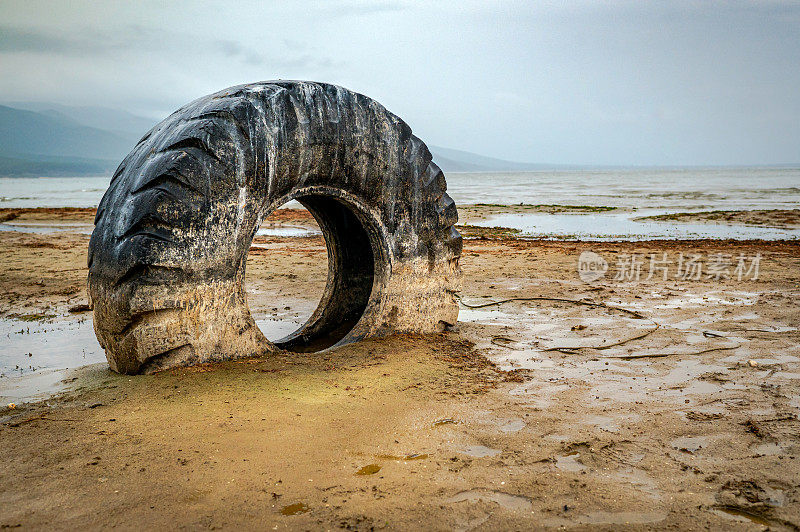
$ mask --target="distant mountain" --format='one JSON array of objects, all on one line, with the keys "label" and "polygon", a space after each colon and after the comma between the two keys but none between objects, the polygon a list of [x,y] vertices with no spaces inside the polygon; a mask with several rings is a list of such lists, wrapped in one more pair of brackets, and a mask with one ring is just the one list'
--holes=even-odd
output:
[{"label": "distant mountain", "polygon": [[551,165],[515,162],[484,156],[469,152],[429,145],[429,149],[434,156],[434,161],[444,172],[472,172],[495,171],[518,171],[552,169],[557,166]]},{"label": "distant mountain", "polygon": [[[44,102],[8,102],[13,105],[0,105],[0,176],[95,175],[108,175],[145,133],[155,125],[155,121],[117,109],[86,106],[80,107]],[[524,171],[556,168],[550,165],[515,162],[437,146],[430,146],[435,162],[446,172]]]},{"label": "distant mountain", "polygon": [[113,132],[125,138],[140,138],[156,124],[157,120],[147,118],[135,115],[123,110],[96,106],[69,106],[48,102],[4,102],[4,105],[17,109],[32,111],[45,115],[77,122],[81,125]]},{"label": "distant mountain", "polygon": [[132,135],[123,136],[109,131],[83,125],[69,118],[0,106],[0,154],[33,155],[41,155],[103,159],[120,159],[130,151],[137,139]]},{"label": "distant mountain", "polygon": [[124,156],[132,149],[140,135],[129,132],[115,132],[85,125],[55,110],[37,112],[0,106],[0,175],[10,176],[33,175],[104,175],[110,173]]}]

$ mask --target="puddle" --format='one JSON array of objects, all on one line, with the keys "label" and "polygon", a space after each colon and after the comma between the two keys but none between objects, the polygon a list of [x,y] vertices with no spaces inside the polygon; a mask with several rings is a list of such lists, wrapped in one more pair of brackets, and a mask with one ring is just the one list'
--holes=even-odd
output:
[{"label": "puddle", "polygon": [[531,396],[526,402],[530,407],[544,409],[550,406],[553,401],[553,396],[559,393],[570,389],[569,384],[556,384],[545,382],[529,382],[510,391],[509,394],[513,396]]},{"label": "puddle", "polygon": [[280,510],[281,515],[288,516],[300,514],[308,512],[310,509],[306,504],[302,503],[296,503],[284,506]]},{"label": "puddle", "polygon": [[264,318],[255,320],[258,327],[267,338],[271,341],[279,340],[289,335],[302,326],[302,322],[288,321]]},{"label": "puddle", "polygon": [[[759,298],[760,294],[756,292],[734,291],[726,291],[723,296],[720,292],[710,291],[699,294],[687,293],[656,304],[650,304],[634,301],[625,303],[627,307],[638,310],[651,309],[664,309],[675,310],[691,308],[701,308],[711,306],[751,306],[755,305]],[[614,302],[615,305],[621,302]]]},{"label": "puddle", "polygon": [[716,514],[729,519],[742,522],[748,522],[762,526],[771,527],[772,523],[767,519],[759,515],[737,507],[731,506],[720,506],[712,510]]},{"label": "puddle", "polygon": [[[587,416],[580,422],[583,424],[591,425],[596,427],[603,431],[614,433],[619,432],[619,428],[613,418],[605,416],[596,415],[592,416]],[[635,414],[627,413],[625,415],[625,421],[629,423],[637,421],[641,417]]]},{"label": "puddle", "polygon": [[[744,387],[730,377],[730,364],[706,363],[694,354],[703,350],[735,347],[740,358],[747,348],[747,339],[728,335],[724,338],[702,333],[714,328],[696,318],[684,321],[672,320],[678,326],[672,329],[668,316],[658,316],[663,329],[655,336],[681,334],[681,339],[609,348],[603,351],[603,356],[589,359],[544,351],[556,347],[602,346],[605,342],[616,342],[639,335],[652,326],[648,321],[634,318],[607,309],[536,303],[506,303],[503,308],[461,309],[460,319],[476,327],[465,331],[501,370],[530,369],[526,383],[511,390],[511,395],[529,396],[528,404],[535,408],[545,409],[551,406],[558,394],[571,386],[585,384],[588,388],[584,401],[588,406],[607,401],[627,403],[657,401],[694,406],[723,391]],[[623,308],[639,308],[646,314],[654,310],[681,309],[707,305],[750,306],[760,297],[758,293],[737,291],[724,292],[690,293],[657,301],[609,302]],[[599,419],[587,421],[604,431],[616,432],[620,430],[614,419]],[[773,374],[775,379],[796,380],[798,372],[786,371]],[[646,355],[658,355],[666,351],[674,352],[674,356],[651,359]],[[470,302],[480,303],[484,298],[470,298]],[[613,357],[641,356],[625,360]],[[707,321],[719,323],[712,316]]]},{"label": "puddle", "polygon": [[481,445],[476,445],[465,448],[461,451],[462,453],[475,458],[491,457],[499,455],[502,451],[500,450]]},{"label": "puddle", "polygon": [[322,235],[322,233],[319,229],[301,226],[283,225],[266,226],[262,225],[256,232],[256,236],[290,237],[310,237]]},{"label": "puddle", "polygon": [[661,512],[611,512],[599,511],[588,513],[580,522],[590,524],[609,524],[613,525],[636,524],[644,524],[655,523],[664,520],[668,514]]},{"label": "puddle", "polygon": [[588,469],[585,465],[578,461],[580,454],[578,451],[573,451],[561,456],[558,456],[555,464],[556,468],[566,472],[579,472]]},{"label": "puddle", "polygon": [[392,455],[376,455],[376,458],[384,460],[405,461],[423,460],[428,458],[430,456],[428,454],[420,453],[411,453],[413,454],[402,455],[404,456]]},{"label": "puddle", "polygon": [[670,442],[671,446],[679,451],[686,452],[693,454],[709,445],[709,438],[704,436],[694,437],[685,436],[675,439]]},{"label": "puddle", "polygon": [[699,360],[690,358],[673,362],[663,361],[664,364],[669,364],[673,366],[665,373],[653,370],[648,359],[625,361],[626,369],[613,366],[621,362],[610,362],[608,367],[614,370],[602,383],[591,389],[589,397],[598,400],[621,402],[630,402],[660,400],[691,406],[698,402],[698,396],[707,396],[735,386],[734,384],[721,384],[698,378],[705,374],[715,374],[723,377],[729,373],[728,367],[704,363]]},{"label": "puddle", "polygon": [[500,430],[505,433],[512,433],[517,432],[523,429],[526,425],[524,421],[520,419],[517,420],[513,420],[501,426]]},{"label": "puddle", "polygon": [[776,443],[762,443],[755,445],[751,448],[753,452],[757,455],[762,456],[773,456],[778,455],[784,452],[783,447]]},{"label": "puddle", "polygon": [[4,402],[21,403],[45,398],[66,388],[62,381],[66,376],[67,370],[90,364],[106,362],[105,354],[96,339],[92,319],[49,321],[27,321],[15,319],[0,319],[0,399]]},{"label": "puddle", "polygon": [[491,502],[495,503],[508,510],[528,510],[532,506],[531,501],[528,497],[490,490],[471,490],[467,491],[463,491],[444,501],[450,503],[468,502],[473,503],[481,501]]},{"label": "puddle", "polygon": [[[96,338],[91,318],[72,319],[58,318],[43,320],[20,319],[6,318],[0,320],[0,400],[4,403],[21,403],[45,399],[68,388],[64,381],[69,370],[96,363],[106,364],[106,357]],[[296,330],[301,324],[295,322],[264,319],[256,322],[269,339],[279,339]]]},{"label": "puddle", "polygon": [[362,476],[372,475],[377,473],[381,470],[381,466],[377,464],[370,464],[365,466],[358,470],[355,474]]},{"label": "puddle", "polygon": [[634,492],[643,493],[656,500],[662,499],[662,493],[658,488],[654,480],[641,470],[631,468],[623,470],[612,475],[616,481],[622,482],[634,488]]},{"label": "puddle", "polygon": [[[557,373],[560,369],[548,350],[558,348],[597,347],[612,341],[636,336],[653,327],[649,321],[635,318],[618,311],[599,307],[593,308],[582,305],[544,302],[510,302],[503,305],[503,310],[494,307],[481,309],[461,308],[458,319],[463,323],[495,327],[496,331],[478,331],[473,335],[477,348],[486,350],[489,357],[502,370],[524,369],[534,371],[538,376],[548,371]],[[470,303],[479,304],[486,299],[471,299]],[[615,330],[615,338],[609,338],[607,330]]]},{"label": "puddle", "polygon": [[792,380],[796,380],[800,379],[800,373],[796,372],[786,372],[782,371],[774,374],[774,378],[779,378]]},{"label": "puddle", "polygon": [[786,496],[783,490],[766,487],[765,486],[764,490],[766,497],[765,501],[768,505],[776,507],[783,507],[786,500]]}]

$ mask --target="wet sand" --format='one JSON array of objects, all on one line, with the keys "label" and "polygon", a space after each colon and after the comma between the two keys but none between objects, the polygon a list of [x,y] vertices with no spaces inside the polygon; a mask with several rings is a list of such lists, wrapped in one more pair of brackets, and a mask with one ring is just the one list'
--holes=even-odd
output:
[{"label": "wet sand", "polygon": [[[749,241],[572,242],[517,240],[507,233],[490,231],[465,241],[463,307],[458,327],[443,335],[378,339],[319,354],[287,354],[137,377],[118,376],[98,364],[73,373],[72,390],[52,400],[0,409],[0,502],[0,526],[35,528],[123,528],[432,529],[631,528],[797,529],[800,524],[800,331],[800,243]],[[3,318],[79,320],[89,314],[68,310],[85,301],[85,250],[89,235],[70,230],[57,233],[0,232],[0,307]],[[299,321],[313,309],[325,278],[325,246],[320,236],[295,238],[259,236],[248,260],[250,302],[257,317],[278,314]],[[758,280],[732,274],[722,278],[676,279],[673,270],[646,279],[649,255],[677,260],[678,254],[699,255],[706,272],[715,255],[761,257]],[[610,264],[606,277],[587,284],[577,274],[578,258],[583,251],[595,252]],[[640,280],[614,280],[618,266],[633,254],[645,260]],[[282,223],[304,225],[307,214],[284,212]],[[92,220],[88,210],[68,221]]]}]

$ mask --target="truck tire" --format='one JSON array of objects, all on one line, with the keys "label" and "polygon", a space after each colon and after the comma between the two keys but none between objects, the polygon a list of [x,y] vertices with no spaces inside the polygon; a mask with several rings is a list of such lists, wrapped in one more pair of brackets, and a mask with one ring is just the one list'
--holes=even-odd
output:
[{"label": "truck tire", "polygon": [[[196,100],[178,110],[148,132],[118,167],[98,208],[88,254],[90,297],[93,305],[95,331],[112,369],[124,374],[149,373],[171,367],[257,355],[281,349],[310,351],[321,350],[366,338],[402,332],[426,333],[441,331],[456,322],[462,240],[455,227],[458,210],[446,191],[445,178],[424,143],[413,135],[408,125],[372,99],[334,85],[299,81],[270,81],[233,87]],[[297,331],[273,344],[265,338],[251,317],[244,291],[245,268],[250,244],[262,220],[289,200],[297,200],[314,215],[327,241],[329,270],[326,287],[317,310]]]}]

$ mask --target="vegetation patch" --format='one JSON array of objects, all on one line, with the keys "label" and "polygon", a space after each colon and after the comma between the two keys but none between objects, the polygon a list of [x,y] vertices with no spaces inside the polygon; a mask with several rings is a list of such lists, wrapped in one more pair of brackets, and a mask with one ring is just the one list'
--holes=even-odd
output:
[{"label": "vegetation patch", "polygon": [[618,209],[617,207],[607,206],[579,205],[543,204],[526,204],[522,203],[518,204],[508,205],[485,203],[478,203],[471,205],[464,205],[464,209],[476,208],[476,210],[493,209],[502,209],[503,212],[533,212],[556,213],[583,212],[588,213],[613,211]]},{"label": "vegetation patch", "polygon": [[13,313],[8,315],[9,318],[21,321],[30,322],[35,322],[48,321],[54,319],[56,316],[53,314],[39,313],[21,314],[17,313]]},{"label": "vegetation patch", "polygon": [[688,212],[670,213],[636,218],[635,221],[646,221],[692,223],[711,223],[782,228],[800,227],[800,209],[771,209],[769,210],[747,210],[729,211],[721,210],[698,212]]},{"label": "vegetation patch", "polygon": [[501,227],[486,227],[466,224],[456,226],[464,238],[469,239],[477,239],[481,240],[500,239],[516,238],[521,231],[515,228]]}]

